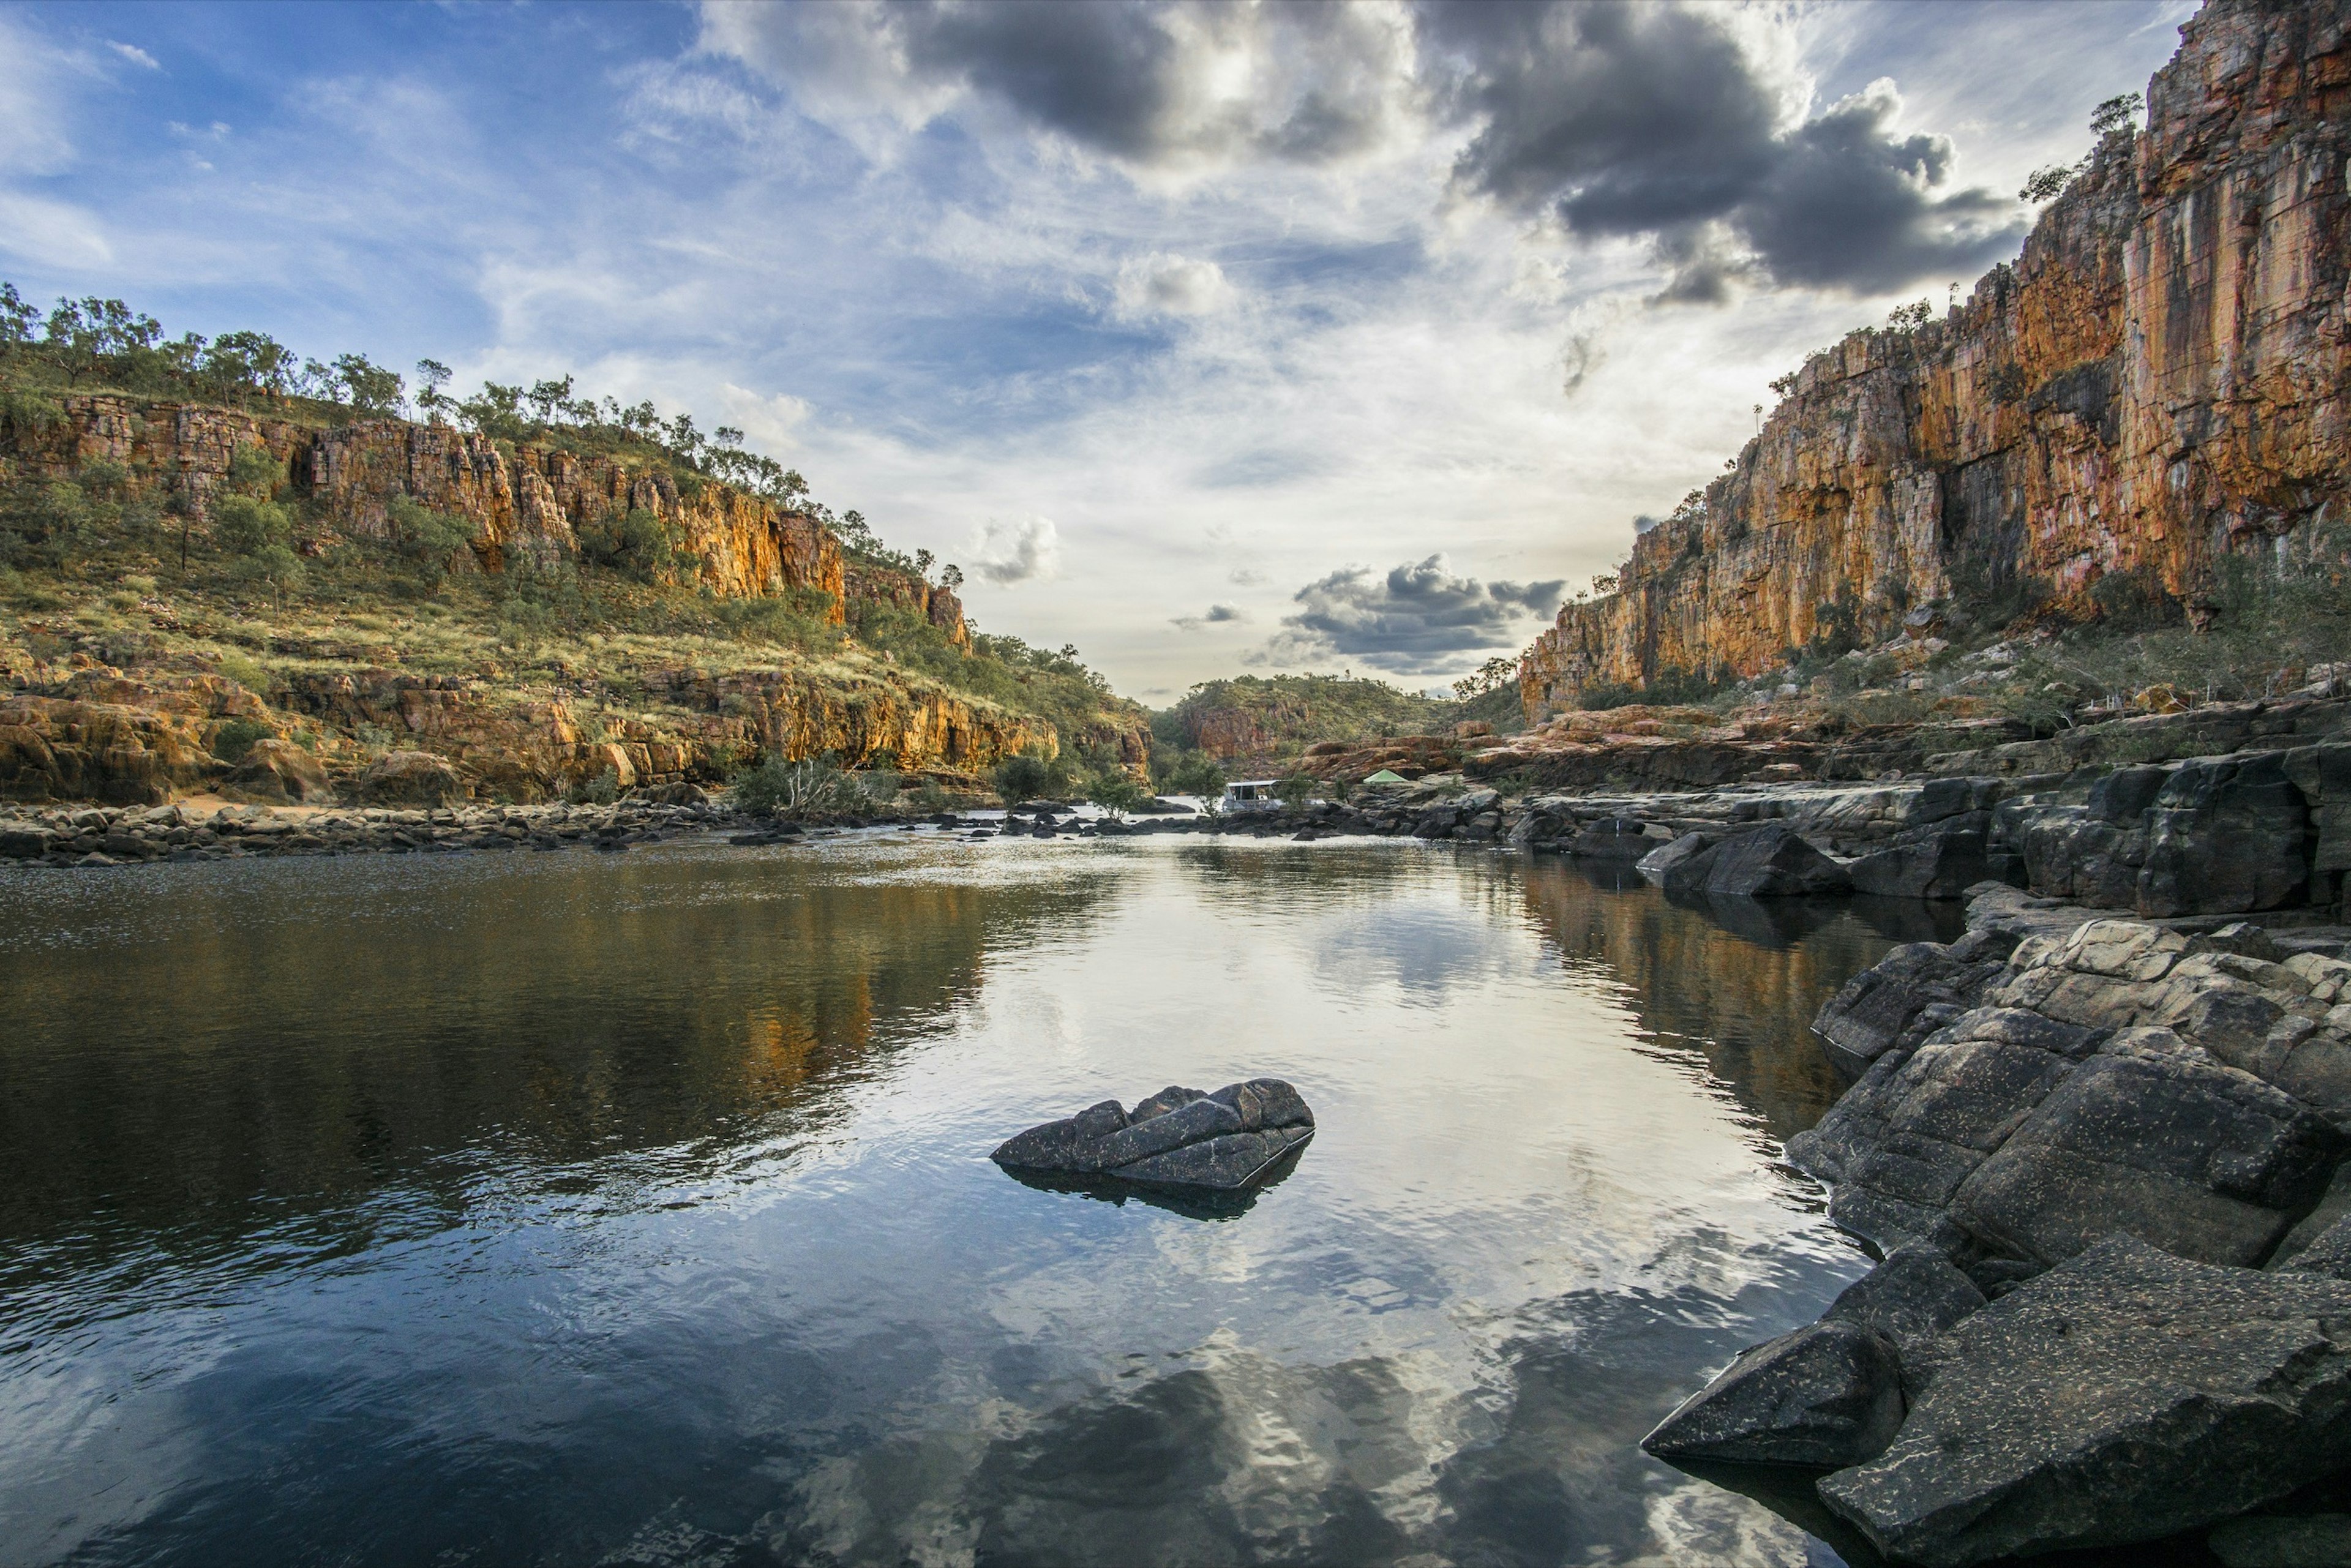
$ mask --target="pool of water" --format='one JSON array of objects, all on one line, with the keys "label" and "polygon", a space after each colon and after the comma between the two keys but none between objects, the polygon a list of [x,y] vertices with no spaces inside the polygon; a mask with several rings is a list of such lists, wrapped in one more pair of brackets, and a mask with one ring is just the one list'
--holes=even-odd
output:
[{"label": "pool of water", "polygon": [[[1812,1317],[1866,1261],[1824,1222],[1819,1190],[1775,1159],[1838,1089],[1804,1027],[1822,998],[1894,942],[1938,936],[1922,905],[1680,907],[1550,861],[1403,842],[997,842],[855,834],[807,848],[335,859],[0,874],[0,1562],[186,1563],[1499,1564],[1830,1563],[1826,1549],[1758,1504],[1646,1459],[1635,1439],[1736,1348]],[[1259,1075],[1292,1079],[1322,1129],[1294,1173],[1219,1219],[1021,1186],[985,1157],[1011,1131],[1103,1098]]]}]

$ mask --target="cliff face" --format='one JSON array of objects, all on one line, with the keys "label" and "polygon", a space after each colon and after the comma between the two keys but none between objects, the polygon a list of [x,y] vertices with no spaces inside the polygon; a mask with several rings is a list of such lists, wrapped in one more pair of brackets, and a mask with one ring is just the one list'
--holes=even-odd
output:
[{"label": "cliff face", "polygon": [[1844,613],[1865,638],[1887,635],[1909,606],[2033,583],[2064,602],[2107,573],[2145,570],[2194,604],[2219,553],[2256,549],[2319,521],[2341,520],[2351,499],[2351,344],[2346,344],[2351,220],[2344,176],[2351,137],[2351,1],[2210,0],[2147,92],[2147,129],[2107,137],[2081,177],[2043,214],[2017,262],[1996,268],[1945,319],[1911,330],[1860,331],[1806,362],[1761,434],[1701,498],[1640,536],[1612,594],[1567,607],[1522,658],[1520,690],[1531,721],[1572,706],[1587,685],[1644,683],[1666,670],[1761,673]]},{"label": "cliff face", "polygon": [[470,524],[480,567],[496,573],[519,559],[544,566],[578,556],[580,527],[604,514],[643,509],[671,527],[694,561],[686,579],[724,598],[753,598],[802,587],[831,595],[830,620],[839,624],[846,603],[859,600],[904,606],[967,648],[969,641],[957,596],[914,575],[867,562],[845,560],[838,539],[817,519],[715,482],[683,490],[669,475],[604,454],[571,452],[555,444],[508,444],[454,428],[392,419],[360,420],[329,430],[233,410],[102,394],[66,397],[63,422],[44,431],[12,431],[0,454],[0,470],[63,479],[99,461],[122,465],[134,489],[152,487],[178,497],[201,515],[239,447],[259,445],[284,465],[293,491],[319,504],[336,531],[360,539],[384,536],[391,502],[402,496]]}]

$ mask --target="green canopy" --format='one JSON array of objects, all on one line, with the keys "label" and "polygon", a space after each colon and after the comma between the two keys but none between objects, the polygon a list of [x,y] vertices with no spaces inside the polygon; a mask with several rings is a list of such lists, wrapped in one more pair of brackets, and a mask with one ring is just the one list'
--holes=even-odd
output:
[{"label": "green canopy", "polygon": [[1364,779],[1363,783],[1368,785],[1400,784],[1409,782],[1405,779],[1391,770],[1384,768]]}]

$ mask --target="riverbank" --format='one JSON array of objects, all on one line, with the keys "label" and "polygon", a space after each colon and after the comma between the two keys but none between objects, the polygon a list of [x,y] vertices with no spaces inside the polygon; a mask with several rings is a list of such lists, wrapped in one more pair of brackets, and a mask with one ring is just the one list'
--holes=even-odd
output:
[{"label": "riverbank", "polygon": [[2351,1552],[2351,928],[2300,912],[2193,926],[2129,918],[1986,883],[1973,890],[1963,939],[1903,946],[1844,987],[1814,1023],[1831,1061],[1855,1082],[1818,1126],[1788,1140],[1787,1159],[1829,1186],[1831,1217],[1884,1260],[1813,1324],[1748,1350],[1644,1440],[1653,1454],[1689,1465],[1770,1466],[1775,1497],[1852,1557],[1955,1568],[2019,1554],[2170,1540],[2226,1563],[2341,1563]]}]

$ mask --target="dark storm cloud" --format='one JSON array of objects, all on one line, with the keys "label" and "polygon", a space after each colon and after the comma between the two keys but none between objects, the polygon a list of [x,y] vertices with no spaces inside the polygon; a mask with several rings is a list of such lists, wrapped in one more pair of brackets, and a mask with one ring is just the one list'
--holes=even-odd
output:
[{"label": "dark storm cloud", "polygon": [[1872,293],[1980,266],[2015,243],[2022,226],[2013,204],[1984,189],[1945,190],[1954,154],[1947,138],[1891,131],[1899,100],[1882,88],[1854,96],[1792,129],[1783,129],[1777,91],[1715,14],[1675,7],[1488,1],[1476,5],[1428,4],[1420,10],[1426,68],[1443,74],[1447,101],[1483,124],[1455,163],[1455,185],[1524,213],[1552,212],[1573,232],[1593,236],[1650,236],[1675,274],[1660,300],[1717,303],[1738,277],[1761,270],[1780,283]]},{"label": "dark storm cloud", "polygon": [[1658,302],[1720,303],[1744,280],[1876,294],[1926,277],[1963,277],[2017,243],[2023,220],[2014,203],[1984,189],[1951,187],[1955,149],[1944,136],[1896,131],[1899,99],[1883,83],[1793,124],[1788,73],[1756,54],[1725,9],[1651,0],[1420,0],[1406,28],[1384,11],[1347,5],[1196,4],[1189,0],[898,0],[867,6],[713,7],[705,11],[711,44],[778,73],[846,114],[893,105],[913,123],[967,96],[994,105],[1042,131],[1137,168],[1250,161],[1325,163],[1378,146],[1409,125],[1462,140],[1450,176],[1454,191],[1523,214],[1548,214],[1581,236],[1649,239],[1671,277]]},{"label": "dark storm cloud", "polygon": [[[845,30],[842,14],[826,7],[784,6],[726,18],[723,45],[793,76],[805,72],[813,55],[843,68],[979,93],[1076,144],[1144,166],[1201,157],[1257,156],[1313,164],[1357,152],[1383,135],[1397,109],[1408,56],[1406,37],[1371,13],[1344,5],[1200,5],[1168,0],[1075,5],[1068,0],[897,0],[868,8]],[[1249,87],[1237,95],[1228,78],[1235,59],[1249,62]],[[852,34],[862,41],[853,58],[835,51]]]},{"label": "dark storm cloud", "polygon": [[1253,659],[1252,663],[1297,662],[1325,654],[1345,655],[1396,674],[1422,674],[1451,667],[1465,654],[1515,643],[1528,620],[1550,617],[1557,609],[1565,581],[1489,582],[1451,575],[1441,554],[1379,574],[1367,568],[1344,568],[1304,587],[1292,597],[1301,610],[1282,619],[1283,631]]},{"label": "dark storm cloud", "polygon": [[1197,631],[1207,625],[1247,622],[1248,618],[1243,612],[1235,606],[1222,602],[1212,604],[1205,614],[1182,616],[1172,619],[1171,623],[1187,631]]}]

